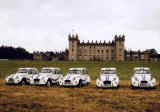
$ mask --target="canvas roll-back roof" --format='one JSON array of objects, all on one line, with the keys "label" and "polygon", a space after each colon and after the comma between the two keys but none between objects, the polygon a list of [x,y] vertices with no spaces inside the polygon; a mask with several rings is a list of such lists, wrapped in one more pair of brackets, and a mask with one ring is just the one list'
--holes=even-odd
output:
[{"label": "canvas roll-back roof", "polygon": [[29,69],[27,70],[32,69],[38,70],[35,68],[18,68],[21,69]]},{"label": "canvas roll-back roof", "polygon": [[134,70],[151,70],[147,67],[135,67]]},{"label": "canvas roll-back roof", "polygon": [[116,72],[116,68],[114,67],[110,67],[106,68],[102,68],[101,71],[104,70],[115,70]]},{"label": "canvas roll-back roof", "polygon": [[59,68],[51,67],[46,67],[41,69],[50,69],[55,70],[56,69],[61,70]]},{"label": "canvas roll-back roof", "polygon": [[68,70],[84,70],[82,69],[86,70],[86,68],[71,68]]}]

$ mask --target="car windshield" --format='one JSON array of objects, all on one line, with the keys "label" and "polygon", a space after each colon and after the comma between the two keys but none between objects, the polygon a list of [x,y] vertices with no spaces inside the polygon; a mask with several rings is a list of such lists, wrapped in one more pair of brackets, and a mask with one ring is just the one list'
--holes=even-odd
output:
[{"label": "car windshield", "polygon": [[135,70],[134,73],[137,74],[150,74],[150,71],[149,70],[141,69],[139,70]]},{"label": "car windshield", "polygon": [[102,69],[101,74],[115,74],[117,72],[114,70],[103,70]]},{"label": "car windshield", "polygon": [[81,74],[81,70],[69,70],[69,74]]},{"label": "car windshield", "polygon": [[27,73],[28,71],[28,69],[20,69],[16,72],[19,73]]},{"label": "car windshield", "polygon": [[42,68],[41,73],[51,73],[53,71],[50,69],[43,69]]}]

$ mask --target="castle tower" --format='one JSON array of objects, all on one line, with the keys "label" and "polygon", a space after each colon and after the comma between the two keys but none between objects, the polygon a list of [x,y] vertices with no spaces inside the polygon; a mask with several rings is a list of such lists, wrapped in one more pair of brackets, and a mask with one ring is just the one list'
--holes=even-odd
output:
[{"label": "castle tower", "polygon": [[78,35],[76,34],[69,35],[71,34],[68,35],[69,45],[69,60],[72,61],[76,61],[77,59],[77,54],[78,40]]},{"label": "castle tower", "polygon": [[116,47],[115,48],[116,52],[115,56],[116,55],[115,59],[116,57],[116,61],[124,61],[125,60],[124,53],[124,45],[125,39],[125,35],[121,35],[123,36],[119,35],[119,36],[115,35],[115,41]]}]

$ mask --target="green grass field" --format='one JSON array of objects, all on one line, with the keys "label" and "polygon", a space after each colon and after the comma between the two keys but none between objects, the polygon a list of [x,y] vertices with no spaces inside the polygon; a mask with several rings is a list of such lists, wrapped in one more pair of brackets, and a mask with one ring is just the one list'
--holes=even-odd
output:
[{"label": "green grass field", "polygon": [[92,80],[94,80],[99,76],[100,70],[103,67],[116,67],[118,72],[120,76],[120,80],[130,80],[131,75],[129,74],[132,73],[134,67],[148,67],[151,69],[151,73],[154,73],[154,77],[158,80],[160,80],[160,62],[108,62],[86,61],[50,61],[0,61],[0,78],[3,78],[7,75],[9,75],[16,72],[18,68],[23,67],[34,67],[38,69],[40,71],[41,68],[46,67],[59,67],[62,71],[63,75],[67,75],[66,74],[69,68],[74,67],[84,67],[88,69],[90,75]]},{"label": "green grass field", "polygon": [[[141,89],[131,89],[130,84],[130,74],[133,70],[133,68],[138,66],[149,67],[157,80],[160,79],[160,62],[99,62],[83,61],[73,62],[55,61],[57,62],[49,61],[0,61],[0,112],[59,112],[160,112],[160,96],[159,94],[160,90],[160,86],[158,86],[158,80],[157,83],[156,89],[149,90]],[[39,70],[43,67],[57,67],[61,68],[64,76],[70,67],[87,67],[92,80],[89,86],[87,86],[80,88],[64,88],[57,85],[51,87],[29,86],[11,86],[5,85],[4,76],[8,75],[16,72],[19,67],[34,67],[39,69]],[[96,83],[95,79],[99,76],[100,70],[103,67],[116,67],[120,76],[120,89],[96,89]]]}]

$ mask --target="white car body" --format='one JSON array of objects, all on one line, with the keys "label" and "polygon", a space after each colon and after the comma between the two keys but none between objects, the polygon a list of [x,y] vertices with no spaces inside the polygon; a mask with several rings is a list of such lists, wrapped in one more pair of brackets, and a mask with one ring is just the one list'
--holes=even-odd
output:
[{"label": "white car body", "polygon": [[41,73],[37,74],[39,75],[34,76],[33,80],[31,81],[33,81],[32,84],[37,85],[43,85],[50,86],[54,84],[59,84],[59,81],[61,77],[63,80],[63,77],[59,68],[53,68],[49,67],[51,68],[42,68]]},{"label": "white car body", "polygon": [[23,85],[30,84],[32,79],[33,79],[34,76],[38,74],[38,70],[35,68],[19,68],[18,72],[14,74],[8,75],[10,76],[6,76],[5,81],[7,85],[17,85],[15,84],[21,85],[22,84]]},{"label": "white car body", "polygon": [[67,73],[67,75],[61,80],[59,81],[61,82],[59,82],[61,86],[79,86],[79,87],[84,85],[88,85],[89,84],[91,80],[90,81],[90,76],[88,74],[88,70],[85,68],[71,68],[69,69],[69,73]]},{"label": "white car body", "polygon": [[134,67],[134,72],[132,77],[131,78],[131,84],[133,88],[154,88],[156,86],[156,82],[155,78],[152,78],[150,71],[151,70],[147,67],[136,67],[135,69]]},{"label": "white car body", "polygon": [[119,87],[119,77],[116,72],[116,68],[102,68],[101,71],[100,78],[97,79],[96,82],[98,88],[115,88]]}]

